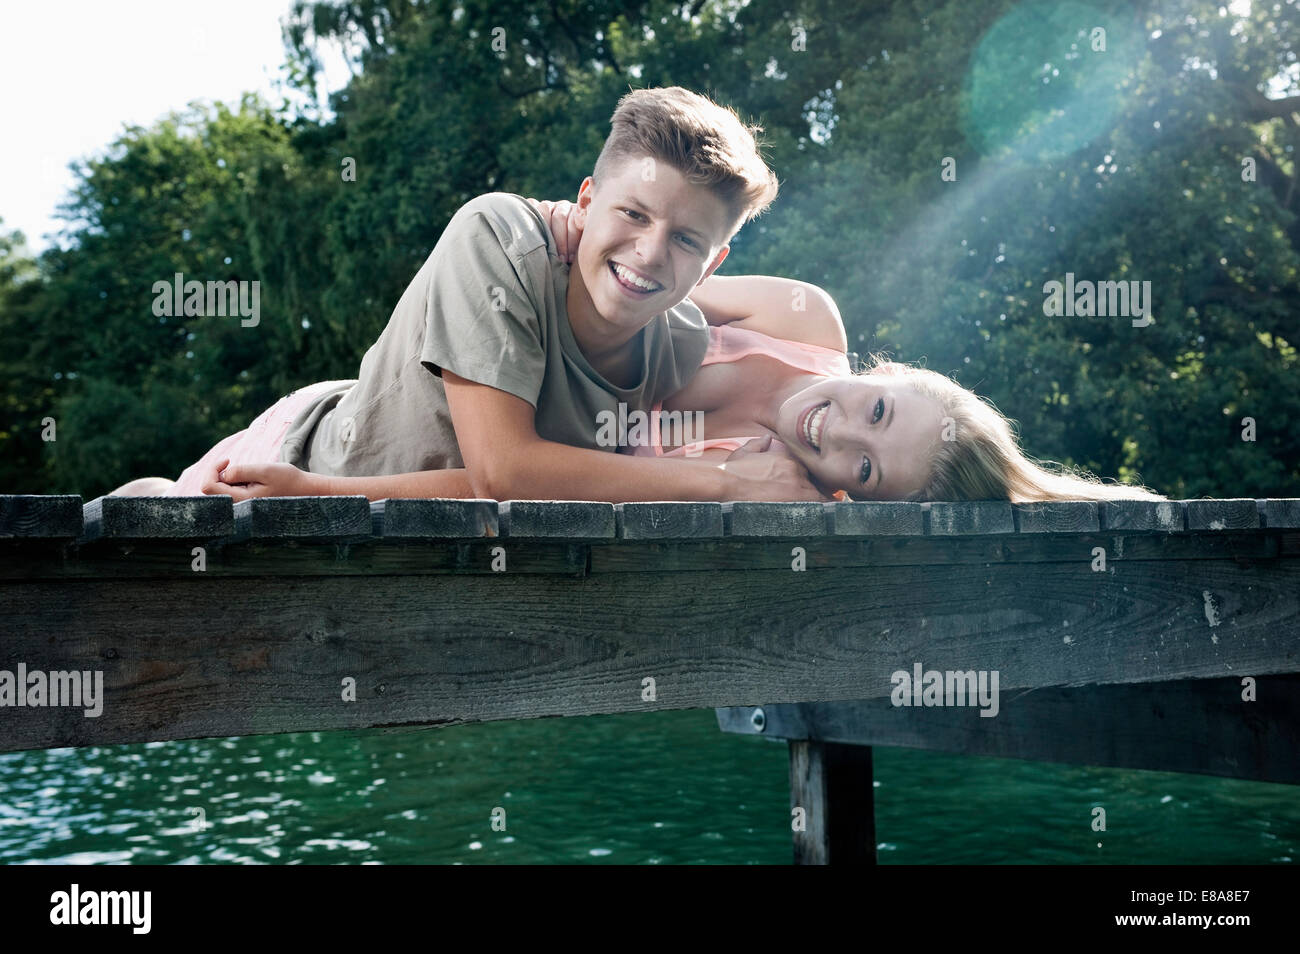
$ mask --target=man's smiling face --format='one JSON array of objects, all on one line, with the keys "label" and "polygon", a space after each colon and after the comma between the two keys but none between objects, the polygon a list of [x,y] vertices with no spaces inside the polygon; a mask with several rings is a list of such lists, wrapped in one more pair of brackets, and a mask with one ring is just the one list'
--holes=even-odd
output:
[{"label": "man's smiling face", "polygon": [[[630,158],[615,166],[598,185],[588,176],[579,191],[578,204],[585,218],[576,263],[585,295],[581,302],[570,302],[570,319],[578,336],[607,347],[630,339],[655,316],[680,303],[697,284],[713,272],[728,253],[726,243],[736,222],[736,215],[711,189],[691,183],[674,167],[647,159]],[[643,170],[653,170],[653,177],[643,175]]]}]

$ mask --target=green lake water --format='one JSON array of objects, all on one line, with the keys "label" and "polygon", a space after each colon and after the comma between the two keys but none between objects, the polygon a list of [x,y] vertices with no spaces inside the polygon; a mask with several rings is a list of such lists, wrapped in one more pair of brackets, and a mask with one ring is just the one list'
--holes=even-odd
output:
[{"label": "green lake water", "polygon": [[[789,864],[791,857],[786,745],[720,733],[712,709],[479,724],[441,728],[308,733],[0,754],[0,861],[7,863],[452,863]],[[875,754],[877,836],[881,863],[1293,864],[1300,856],[1300,787],[1176,774],[1079,767],[877,748]],[[1092,808],[1105,807],[1107,831],[1092,831]],[[495,808],[505,811],[505,831],[492,829]]]}]

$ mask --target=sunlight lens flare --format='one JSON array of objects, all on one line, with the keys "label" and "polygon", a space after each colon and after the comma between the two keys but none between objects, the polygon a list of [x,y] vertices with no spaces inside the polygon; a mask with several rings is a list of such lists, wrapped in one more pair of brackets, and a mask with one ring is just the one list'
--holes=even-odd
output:
[{"label": "sunlight lens flare", "polygon": [[1070,154],[1113,127],[1144,51],[1145,35],[1141,25],[1130,13],[1105,11],[1083,3],[1039,0],[1015,7],[989,29],[976,48],[963,85],[961,104],[963,128],[970,143],[986,156],[1013,156],[1026,161],[1044,161]]}]

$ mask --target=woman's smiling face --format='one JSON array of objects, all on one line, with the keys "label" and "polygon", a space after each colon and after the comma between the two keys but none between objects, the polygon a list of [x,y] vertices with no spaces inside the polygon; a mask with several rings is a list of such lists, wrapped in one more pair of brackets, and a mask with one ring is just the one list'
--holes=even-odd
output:
[{"label": "woman's smiling face", "polygon": [[857,500],[901,500],[921,490],[930,479],[930,463],[942,438],[943,416],[938,402],[915,391],[903,379],[882,375],[857,375],[825,379],[795,394],[781,405],[777,421],[778,437],[825,490],[843,490]]}]

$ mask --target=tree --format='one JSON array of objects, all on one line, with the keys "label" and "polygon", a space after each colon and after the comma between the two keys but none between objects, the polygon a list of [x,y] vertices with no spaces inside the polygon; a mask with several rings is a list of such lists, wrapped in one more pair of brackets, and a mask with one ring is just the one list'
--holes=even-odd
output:
[{"label": "tree", "polygon": [[[705,92],[763,124],[768,157],[783,182],[775,208],[739,233],[724,271],[781,273],[825,285],[840,303],[855,351],[879,350],[953,374],[1017,421],[1028,453],[1143,482],[1174,496],[1294,496],[1300,486],[1300,397],[1296,392],[1297,301],[1300,83],[1293,68],[1300,22],[1294,3],[1253,4],[1247,16],[1202,0],[1076,2],[919,0],[885,5],[856,0],[549,0],[544,1],[330,0],[296,3],[285,23],[286,73],[299,93],[314,92],[321,42],[340,40],[350,52],[354,78],[325,104],[190,108],[150,128],[125,130],[104,158],[85,163],[67,209],[72,244],[31,261],[0,239],[0,320],[11,355],[0,435],[6,487],[96,495],[134,476],[175,473],[295,386],[350,376],[459,205],[486,190],[571,198],[596,158],[617,99],[630,87],[679,84]],[[154,317],[150,289],[174,275],[262,282],[262,318],[256,329],[222,318]],[[1045,287],[1069,274],[1085,281],[1149,282],[1152,324],[1135,328],[1130,318],[1049,315]],[[40,442],[38,420],[55,417],[59,441]]]}]

